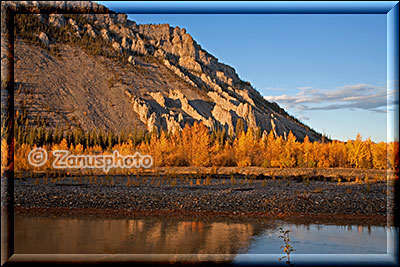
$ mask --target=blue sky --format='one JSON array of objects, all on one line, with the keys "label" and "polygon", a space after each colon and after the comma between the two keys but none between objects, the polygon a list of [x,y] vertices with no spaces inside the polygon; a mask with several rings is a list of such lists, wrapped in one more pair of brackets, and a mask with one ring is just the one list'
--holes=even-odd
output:
[{"label": "blue sky", "polygon": [[[140,24],[149,23],[157,24],[164,23],[185,28],[202,47],[223,62],[232,66],[243,80],[248,81],[270,101],[275,101],[292,114],[313,128],[335,139],[343,140],[354,139],[358,132],[365,138],[370,136],[373,141],[387,141],[386,86],[386,15],[377,14],[373,15],[299,15],[257,14],[246,15],[228,14],[224,15],[202,14],[128,14],[128,18]],[[111,4],[104,4],[117,12],[125,12],[120,9],[113,8]]]}]

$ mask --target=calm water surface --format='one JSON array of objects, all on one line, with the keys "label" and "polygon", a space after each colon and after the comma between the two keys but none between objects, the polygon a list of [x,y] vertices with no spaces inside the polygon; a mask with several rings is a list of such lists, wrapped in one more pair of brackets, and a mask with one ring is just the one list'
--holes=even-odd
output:
[{"label": "calm water surface", "polygon": [[359,225],[302,224],[290,223],[284,221],[267,219],[235,219],[224,217],[213,217],[201,218],[158,216],[123,219],[110,219],[87,217],[70,217],[15,214],[15,254],[103,254],[107,253],[114,254],[281,254],[283,241],[279,237],[279,226],[291,230],[292,245],[296,250],[295,254],[383,254],[387,253],[387,235],[391,233],[392,229],[385,226]]}]

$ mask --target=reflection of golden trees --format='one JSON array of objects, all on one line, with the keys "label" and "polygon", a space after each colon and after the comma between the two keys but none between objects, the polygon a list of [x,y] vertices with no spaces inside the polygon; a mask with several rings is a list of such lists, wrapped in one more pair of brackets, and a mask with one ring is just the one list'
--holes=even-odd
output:
[{"label": "reflection of golden trees", "polygon": [[[135,243],[134,245],[130,244],[129,247],[141,247],[142,250],[141,253],[155,253],[152,249],[159,250],[159,253],[190,253],[194,254],[209,253],[219,253],[224,254],[235,253],[243,244],[248,243],[254,234],[254,230],[252,225],[248,223],[234,223],[214,222],[192,221],[169,221],[168,223],[158,222],[143,228],[141,232],[136,234],[129,242]],[[133,253],[140,253],[140,252],[132,252]]]},{"label": "reflection of golden trees", "polygon": [[[67,149],[76,154],[84,153],[88,154],[109,153],[113,150],[118,150],[123,155],[132,154],[136,151],[152,155],[156,166],[254,166],[286,168],[284,167],[331,168],[340,167],[385,169],[386,168],[398,168],[398,156],[399,146],[398,142],[381,143],[374,143],[368,138],[364,141],[359,133],[355,140],[348,140],[347,142],[335,141],[325,143],[317,142],[310,142],[308,136],[305,137],[303,142],[298,142],[291,131],[285,139],[281,136],[275,137],[272,131],[268,134],[263,136],[257,131],[250,129],[246,131],[239,129],[235,135],[230,136],[220,130],[210,133],[205,125],[196,122],[193,126],[186,125],[183,130],[171,133],[163,131],[159,134],[154,132],[140,141],[134,142],[130,139],[122,139],[111,146],[76,144],[69,142],[64,138],[60,142],[45,143],[45,147],[54,149]],[[15,170],[29,170],[30,166],[27,162],[27,155],[33,146],[28,143],[17,143],[15,155]],[[50,168],[50,164],[46,164],[44,168]]]},{"label": "reflection of golden trees", "polygon": [[192,231],[193,232],[202,232],[204,227],[204,226],[203,222],[199,221],[193,221],[191,222],[180,222],[178,228],[181,230],[188,230],[188,229]]},{"label": "reflection of golden trees", "polygon": [[[257,233],[253,224],[249,223],[221,222],[178,220],[167,217],[161,220],[152,218],[148,219],[121,219],[65,218],[16,217],[16,228],[15,235],[16,253],[120,253],[143,254],[159,253],[172,254],[180,253],[187,254],[208,254],[212,253],[229,254],[236,252],[251,241],[251,237]],[[35,229],[23,226],[35,225]]]}]

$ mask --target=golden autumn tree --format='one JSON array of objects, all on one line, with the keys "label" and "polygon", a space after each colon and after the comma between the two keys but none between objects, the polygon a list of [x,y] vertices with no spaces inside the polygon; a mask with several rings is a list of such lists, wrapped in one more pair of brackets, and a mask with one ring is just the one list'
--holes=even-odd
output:
[{"label": "golden autumn tree", "polygon": [[282,163],[281,165],[280,155],[282,152],[284,144],[284,141],[282,136],[277,136],[279,137],[275,138],[273,132],[271,131],[267,139],[267,154],[266,152],[268,162],[269,162],[270,167],[283,167]]},{"label": "golden autumn tree", "polygon": [[353,141],[349,140],[346,144],[348,159],[348,161],[351,167],[360,168],[370,168],[372,164],[371,165],[372,160],[371,149],[371,142],[368,138],[366,142],[362,142],[362,138],[360,134],[358,133],[355,141]]},{"label": "golden autumn tree", "polygon": [[192,134],[191,135],[191,147],[192,153],[191,163],[195,166],[208,166],[210,162],[210,156],[209,152],[210,148],[210,136],[208,128],[201,122],[195,122],[191,130]]},{"label": "golden autumn tree", "polygon": [[83,145],[81,145],[80,143],[76,145],[73,150],[71,148],[71,152],[72,150],[74,154],[82,154],[84,150],[83,149]]},{"label": "golden autumn tree", "polygon": [[252,166],[253,162],[253,156],[255,152],[256,154],[255,147],[255,142],[253,133],[250,129],[245,133],[239,134],[234,143],[236,161],[238,167]]},{"label": "golden autumn tree", "polygon": [[[125,142],[121,144],[117,144],[111,149],[113,150],[117,150],[122,155],[126,155],[133,154],[134,150],[134,146],[133,145],[132,140],[129,139],[125,144]],[[87,152],[90,150],[87,148],[86,147],[85,152]]]},{"label": "golden autumn tree", "polygon": [[2,138],[1,141],[1,176],[5,172],[8,167],[7,156],[8,158],[8,145],[6,139],[7,138]]},{"label": "golden autumn tree", "polygon": [[387,167],[387,144],[384,142],[380,142],[378,143],[373,145],[371,149],[372,157],[373,167],[377,169],[386,169]]},{"label": "golden autumn tree", "polygon": [[26,143],[22,144],[18,147],[17,148],[14,154],[14,167],[15,171],[25,171],[31,169],[32,166],[29,165],[28,159],[28,155],[31,150],[31,146],[28,144],[24,144]]},{"label": "golden autumn tree", "polygon": [[162,131],[160,139],[160,147],[162,150],[163,155],[162,156],[162,161],[164,166],[175,166],[179,165],[179,157],[177,148],[178,144],[175,140],[174,140],[169,136],[168,138],[166,131]]},{"label": "golden autumn tree", "polygon": [[357,155],[355,149],[354,141],[350,140],[349,139],[346,143],[346,149],[347,159],[347,163],[349,167],[355,167],[356,165],[357,159]]},{"label": "golden autumn tree", "polygon": [[396,142],[392,142],[388,143],[388,154],[387,159],[388,157],[389,168],[398,170],[399,166],[399,143],[397,140]]},{"label": "golden autumn tree", "polygon": [[68,143],[66,139],[64,137],[61,142],[59,144],[55,144],[52,146],[52,150],[68,150]]},{"label": "golden autumn tree", "polygon": [[266,147],[265,153],[264,154],[265,158],[263,162],[262,166],[267,168],[272,166],[271,162],[272,158],[273,148],[273,143],[275,139],[274,135],[272,131],[270,131],[270,132],[265,139]]},{"label": "golden autumn tree", "polygon": [[220,144],[219,142],[215,142],[211,149],[211,153],[210,158],[211,156],[211,162],[212,166],[234,166],[236,165],[236,161],[232,146],[228,143],[225,143],[225,145]]},{"label": "golden autumn tree", "polygon": [[363,142],[363,148],[359,158],[360,164],[360,168],[364,168],[369,169],[373,167],[373,161],[371,147],[372,149],[372,142],[370,138],[368,138]]},{"label": "golden autumn tree", "polygon": [[318,151],[322,148],[321,147],[319,142],[314,142],[310,144],[311,148],[310,150],[311,152],[308,163],[309,165],[309,167],[317,167],[317,166],[319,162],[320,152]]},{"label": "golden autumn tree", "polygon": [[165,160],[167,156],[170,151],[170,147],[166,136],[166,133],[163,131],[162,130],[159,138],[157,138],[157,135],[154,131],[151,136],[150,145],[151,155],[153,156],[154,164],[157,166],[165,166],[166,164],[166,160]]},{"label": "golden autumn tree", "polygon": [[191,128],[189,124],[186,124],[181,133],[181,142],[183,150],[183,154],[189,163],[190,165],[192,161],[192,148],[191,150],[192,142],[192,132]]},{"label": "golden autumn tree", "polygon": [[314,144],[316,144],[316,153],[315,153],[317,156],[317,167],[320,168],[329,168],[330,166],[329,153],[330,155],[330,146],[326,143],[319,143],[315,142]]},{"label": "golden autumn tree", "polygon": [[347,154],[346,145],[342,142],[335,140],[329,144],[329,157],[330,167],[345,167],[346,165]]},{"label": "golden autumn tree", "polygon": [[263,166],[263,164],[266,158],[266,153],[267,149],[266,138],[264,139],[261,138],[260,135],[256,135],[255,144],[256,153],[253,156],[254,165],[257,166]]},{"label": "golden autumn tree", "polygon": [[[158,164],[162,164],[160,159],[158,161],[155,155],[155,151],[153,151],[153,147],[151,147],[150,142],[142,142],[135,146],[135,151],[139,151],[142,155],[147,154],[151,155],[153,158],[153,164],[156,166],[161,166]],[[132,155],[134,153],[133,151]]]},{"label": "golden autumn tree", "polygon": [[309,168],[314,167],[316,166],[316,162],[314,161],[313,152],[313,143],[310,142],[308,136],[305,136],[303,143],[302,142],[301,147],[298,159],[298,166]]},{"label": "golden autumn tree", "polygon": [[215,143],[211,146],[210,151],[211,162],[213,166],[225,166],[223,163],[223,155],[224,145],[219,142],[213,142]]},{"label": "golden autumn tree", "polygon": [[169,159],[170,163],[174,165],[175,166],[187,166],[190,164],[186,157],[185,151],[183,146],[182,141],[181,133],[178,131],[174,131],[171,135],[169,139],[170,139],[169,143],[171,147],[172,151],[172,152]]},{"label": "golden autumn tree", "polygon": [[280,161],[281,161],[280,165],[284,167],[295,167],[297,162],[296,161],[297,156],[298,152],[298,143],[296,142],[296,138],[290,130],[287,139],[284,143],[284,145],[283,149],[280,154]]},{"label": "golden autumn tree", "polygon": [[171,135],[165,131],[161,131],[160,137],[155,142],[155,161],[161,165],[158,166],[184,166],[189,165],[182,160],[184,153],[182,146],[180,135],[175,133]]}]

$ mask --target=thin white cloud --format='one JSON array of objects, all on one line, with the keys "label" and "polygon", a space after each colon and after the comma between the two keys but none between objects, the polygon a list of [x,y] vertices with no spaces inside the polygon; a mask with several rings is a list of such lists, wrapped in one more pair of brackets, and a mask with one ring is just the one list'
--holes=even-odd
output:
[{"label": "thin white cloud", "polygon": [[307,86],[305,87],[297,87],[297,89],[302,90],[310,89],[313,87]]},{"label": "thin white cloud", "polygon": [[395,92],[394,90],[387,90],[385,86],[376,86],[368,84],[356,84],[354,85],[347,85],[331,90],[321,90],[313,89],[310,87],[302,87],[296,88],[300,91],[297,94],[292,96],[285,94],[277,96],[264,96],[265,99],[272,102],[276,102],[285,106],[288,108],[295,108],[299,110],[316,110],[357,109],[368,110],[376,112],[386,112],[387,103],[387,99],[396,99],[395,101],[390,103],[391,104],[398,105],[398,99],[394,98]]}]

